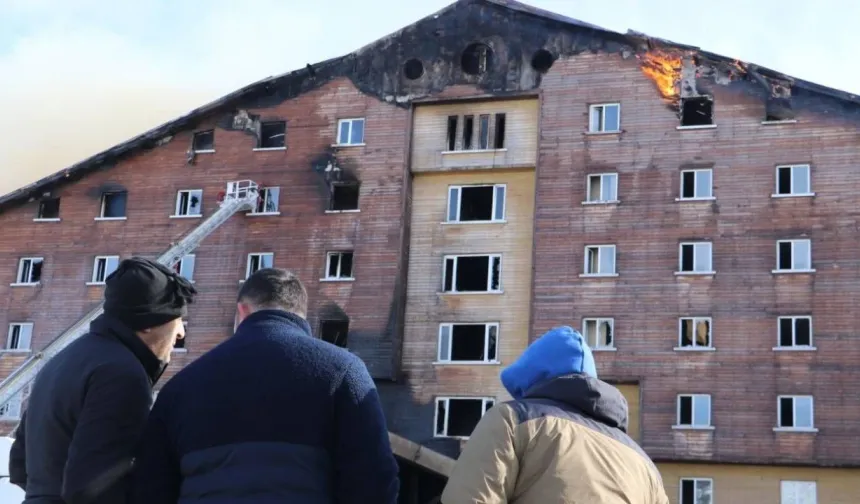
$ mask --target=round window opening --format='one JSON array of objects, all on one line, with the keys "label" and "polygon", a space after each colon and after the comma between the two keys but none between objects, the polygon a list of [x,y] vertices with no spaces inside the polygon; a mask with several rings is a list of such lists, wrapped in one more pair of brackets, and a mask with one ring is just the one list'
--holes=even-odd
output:
[{"label": "round window opening", "polygon": [[413,58],[408,60],[404,63],[403,72],[405,77],[409,80],[416,80],[422,77],[424,73],[424,67],[423,63],[419,60]]},{"label": "round window opening", "polygon": [[493,61],[493,51],[488,45],[481,43],[473,43],[466,47],[462,54],[461,63],[462,70],[467,74],[472,75],[480,75],[487,72],[492,65]]},{"label": "round window opening", "polygon": [[552,53],[545,49],[540,49],[535,52],[531,61],[532,68],[541,73],[547,72],[552,66],[554,62],[554,57]]}]

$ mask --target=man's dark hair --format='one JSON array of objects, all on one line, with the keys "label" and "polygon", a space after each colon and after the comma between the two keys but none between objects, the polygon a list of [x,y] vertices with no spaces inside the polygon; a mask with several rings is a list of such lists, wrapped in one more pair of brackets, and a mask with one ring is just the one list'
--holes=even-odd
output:
[{"label": "man's dark hair", "polygon": [[256,309],[279,309],[306,316],[307,312],[308,298],[307,292],[304,286],[296,275],[290,271],[277,268],[264,268],[253,273],[244,283],[240,290],[237,302],[249,304]]}]

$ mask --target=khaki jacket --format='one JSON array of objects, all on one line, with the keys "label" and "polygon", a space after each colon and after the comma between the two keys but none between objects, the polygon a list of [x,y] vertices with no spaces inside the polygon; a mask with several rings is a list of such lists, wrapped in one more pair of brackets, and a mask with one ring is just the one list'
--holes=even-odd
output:
[{"label": "khaki jacket", "polygon": [[572,375],[551,380],[531,388],[523,399],[498,405],[487,412],[477,426],[459,458],[441,498],[444,504],[669,504],[660,475],[651,460],[625,432],[627,424],[627,403],[620,391],[600,380],[583,375]]}]

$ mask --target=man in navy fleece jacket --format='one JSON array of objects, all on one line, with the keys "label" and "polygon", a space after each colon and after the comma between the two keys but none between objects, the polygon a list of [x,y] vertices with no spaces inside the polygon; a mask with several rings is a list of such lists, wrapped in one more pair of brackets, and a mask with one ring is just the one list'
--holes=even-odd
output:
[{"label": "man in navy fleece jacket", "polygon": [[376,388],[363,362],[349,352],[313,337],[306,319],[308,293],[293,273],[278,269],[262,269],[246,280],[238,297],[239,325],[234,335],[180,371],[159,393],[142,439],[135,463],[130,502],[142,504],[261,504],[276,503],[307,504],[396,504],[399,487],[397,464],[391,451],[385,421]]}]

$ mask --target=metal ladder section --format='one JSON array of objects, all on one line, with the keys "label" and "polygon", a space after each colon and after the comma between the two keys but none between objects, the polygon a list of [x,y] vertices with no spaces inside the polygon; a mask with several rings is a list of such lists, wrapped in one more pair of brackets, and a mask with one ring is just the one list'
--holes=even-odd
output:
[{"label": "metal ladder section", "polygon": [[[254,209],[258,200],[259,189],[257,184],[249,180],[228,183],[218,210],[160,256],[157,261],[165,266],[172,267],[187,254],[197,248],[200,243],[236,213],[240,211]],[[99,303],[97,307],[76,322],[39,352],[34,354],[0,383],[0,405],[4,405],[34,380],[39,371],[46,362],[71,343],[88,332],[90,323],[103,313],[103,303]]]}]

